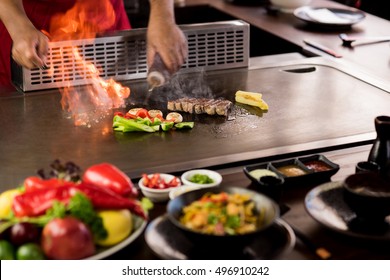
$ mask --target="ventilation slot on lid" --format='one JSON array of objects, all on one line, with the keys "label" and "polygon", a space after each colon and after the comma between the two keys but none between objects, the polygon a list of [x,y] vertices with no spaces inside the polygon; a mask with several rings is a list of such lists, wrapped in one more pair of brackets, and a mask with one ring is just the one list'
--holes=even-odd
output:
[{"label": "ventilation slot on lid", "polygon": [[[99,76],[104,79],[127,80],[143,78],[147,77],[146,33],[146,29],[135,29],[118,32],[109,36],[91,39],[55,42],[50,42],[49,47],[48,60],[49,70],[36,69],[29,70],[21,67],[14,62],[12,64],[12,79],[14,84],[23,91],[28,91],[64,87],[70,85],[83,85],[92,83],[90,75],[86,72],[84,63],[91,63],[99,72]],[[180,25],[188,41],[188,57],[180,72],[188,72],[201,70],[216,70],[243,67],[248,67],[249,61],[249,24],[238,20],[200,24]],[[79,63],[75,58],[74,48],[84,61]]]}]

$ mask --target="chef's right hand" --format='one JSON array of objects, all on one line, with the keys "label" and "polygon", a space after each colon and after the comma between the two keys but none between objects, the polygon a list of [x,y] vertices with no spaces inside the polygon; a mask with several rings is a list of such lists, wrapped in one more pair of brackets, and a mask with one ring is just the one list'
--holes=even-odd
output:
[{"label": "chef's right hand", "polygon": [[28,26],[20,32],[12,37],[13,41],[12,52],[12,58],[20,65],[29,69],[36,68],[42,68],[46,66],[46,62],[48,50],[48,44],[49,40],[47,36],[32,26]]}]

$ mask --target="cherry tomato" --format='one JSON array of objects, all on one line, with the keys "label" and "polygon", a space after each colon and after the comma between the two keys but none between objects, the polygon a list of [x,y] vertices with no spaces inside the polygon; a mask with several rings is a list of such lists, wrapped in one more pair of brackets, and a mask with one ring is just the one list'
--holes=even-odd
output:
[{"label": "cherry tomato", "polygon": [[162,178],[160,173],[156,173],[151,175],[144,174],[142,175],[143,181],[142,180],[143,185],[149,188],[156,189],[164,189],[179,186],[180,182],[178,178],[176,177],[167,182]]}]

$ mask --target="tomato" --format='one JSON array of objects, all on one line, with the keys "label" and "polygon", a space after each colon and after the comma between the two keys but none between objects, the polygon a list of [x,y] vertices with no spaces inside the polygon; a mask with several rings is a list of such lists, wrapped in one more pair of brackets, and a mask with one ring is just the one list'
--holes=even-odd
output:
[{"label": "tomato", "polygon": [[149,188],[158,189],[164,189],[179,186],[180,182],[178,178],[176,177],[172,178],[169,182],[166,182],[160,175],[160,173],[156,173],[154,174],[149,176],[146,174],[142,174],[143,182],[142,180],[143,185]]},{"label": "tomato", "polygon": [[11,260],[15,259],[14,250],[13,245],[9,242],[5,240],[0,240],[0,260]]},{"label": "tomato", "polygon": [[43,251],[39,245],[35,243],[27,243],[23,245],[22,245],[17,249],[16,254],[16,258],[19,260],[44,260],[45,258]]},{"label": "tomato", "polygon": [[180,183],[180,182],[177,177],[174,177],[174,178],[166,184],[170,187],[175,187],[179,185]]}]

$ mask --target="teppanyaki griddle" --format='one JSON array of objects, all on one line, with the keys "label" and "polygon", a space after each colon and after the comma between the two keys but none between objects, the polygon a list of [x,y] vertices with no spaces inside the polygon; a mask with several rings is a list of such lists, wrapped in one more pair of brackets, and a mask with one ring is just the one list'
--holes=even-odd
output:
[{"label": "teppanyaki griddle", "polygon": [[26,176],[34,175],[38,168],[47,168],[53,160],[72,161],[84,168],[96,163],[111,162],[134,178],[140,177],[142,172],[178,172],[194,168],[209,167],[225,164],[235,164],[239,162],[294,153],[307,153],[313,150],[319,151],[342,145],[358,145],[375,139],[374,117],[390,113],[390,90],[379,81],[355,71],[350,67],[321,58],[312,58],[248,69],[238,69],[177,75],[169,85],[156,89],[148,97],[146,81],[127,81],[123,83],[132,89],[127,108],[142,106],[151,109],[166,109],[167,100],[185,96],[218,98],[223,97],[232,101],[237,90],[261,92],[270,109],[264,113],[236,104],[230,120],[217,116],[183,114],[185,119],[196,121],[193,130],[152,133],[117,133],[112,130],[112,112],[90,127],[75,127],[69,114],[61,110],[59,91],[39,92],[32,94],[0,98],[0,163],[0,185],[2,189],[17,187]]}]

